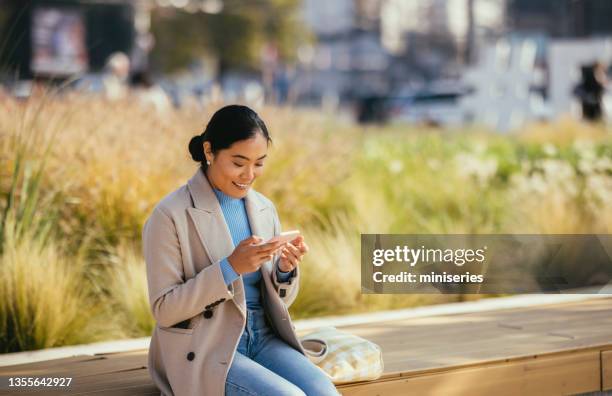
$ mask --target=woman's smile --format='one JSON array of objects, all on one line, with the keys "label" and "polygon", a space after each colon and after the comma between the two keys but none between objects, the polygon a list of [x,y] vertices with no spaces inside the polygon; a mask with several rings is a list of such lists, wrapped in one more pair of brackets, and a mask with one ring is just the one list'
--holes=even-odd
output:
[{"label": "woman's smile", "polygon": [[247,190],[252,182],[244,184],[236,182],[232,182],[235,186],[241,190]]}]

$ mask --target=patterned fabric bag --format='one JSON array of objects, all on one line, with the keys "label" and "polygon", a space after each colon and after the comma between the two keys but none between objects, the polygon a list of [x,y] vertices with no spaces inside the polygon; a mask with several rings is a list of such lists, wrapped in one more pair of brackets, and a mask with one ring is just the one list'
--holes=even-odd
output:
[{"label": "patterned fabric bag", "polygon": [[381,348],[372,342],[357,336],[338,330],[334,327],[323,327],[299,338],[310,360],[326,373],[332,380],[334,384],[338,384],[355,381],[374,380],[381,376],[384,369]]}]

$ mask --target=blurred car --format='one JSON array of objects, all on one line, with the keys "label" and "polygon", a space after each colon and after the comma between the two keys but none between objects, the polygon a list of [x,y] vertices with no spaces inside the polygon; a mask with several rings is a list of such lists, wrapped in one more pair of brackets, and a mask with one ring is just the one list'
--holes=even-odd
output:
[{"label": "blurred car", "polygon": [[395,122],[400,122],[437,125],[446,126],[453,126],[460,125],[467,121],[467,115],[461,103],[461,98],[469,94],[469,90],[461,86],[455,85],[428,86],[418,90],[404,90],[388,99],[388,112],[389,120]]}]

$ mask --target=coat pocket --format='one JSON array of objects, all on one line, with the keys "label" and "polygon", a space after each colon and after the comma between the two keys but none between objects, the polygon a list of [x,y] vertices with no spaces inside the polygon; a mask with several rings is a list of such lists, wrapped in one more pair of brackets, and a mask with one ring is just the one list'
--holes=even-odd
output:
[{"label": "coat pocket", "polygon": [[161,331],[165,331],[173,333],[182,334],[186,334],[188,335],[193,334],[194,331],[198,326],[201,322],[202,318],[202,314],[200,314],[190,319],[187,319],[174,325],[175,326],[167,327],[158,326]]},{"label": "coat pocket", "polygon": [[194,342],[193,329],[186,329],[171,327],[158,327],[157,336],[157,341],[159,348],[160,356],[167,379],[175,395],[184,395],[193,394],[193,389],[190,389],[192,382],[192,374],[198,370],[194,370],[194,365],[201,357],[198,350],[194,349]]},{"label": "coat pocket", "polygon": [[159,326],[160,334],[162,334],[165,332],[180,334],[187,335],[192,335],[194,330],[194,328],[190,328],[172,327],[163,327]]}]

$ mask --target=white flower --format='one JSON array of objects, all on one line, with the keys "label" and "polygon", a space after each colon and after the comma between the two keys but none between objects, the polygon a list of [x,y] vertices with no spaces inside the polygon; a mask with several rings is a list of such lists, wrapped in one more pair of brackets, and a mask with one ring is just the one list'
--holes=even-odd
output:
[{"label": "white flower", "polygon": [[604,173],[612,171],[612,160],[608,157],[594,157],[590,158],[581,158],[578,163],[578,169],[586,175],[593,173]]},{"label": "white flower", "polygon": [[468,153],[463,152],[456,155],[455,157],[456,169],[458,169],[459,174],[465,178],[475,178],[479,183],[483,184],[493,177],[497,171],[498,165],[496,158],[481,158]]},{"label": "white flower", "polygon": [[558,180],[566,180],[575,176],[574,168],[566,162],[561,160],[549,159],[545,159],[540,161],[539,161],[538,165],[543,171],[547,179]]},{"label": "white flower", "polygon": [[594,170],[603,173],[608,172],[612,172],[612,159],[609,157],[599,157],[593,161],[593,166]]},{"label": "white flower", "polygon": [[404,168],[403,163],[399,160],[396,159],[391,161],[390,160],[389,167],[390,172],[395,174],[400,173],[403,169]]},{"label": "white flower", "polygon": [[594,170],[594,164],[593,162],[586,159],[580,159],[577,166],[580,171],[584,174],[589,174],[593,172]]},{"label": "white flower", "polygon": [[437,170],[440,168],[441,164],[439,160],[434,158],[428,158],[426,162],[427,166],[432,170]]},{"label": "white flower", "polygon": [[595,146],[594,142],[586,140],[579,139],[574,142],[573,146],[576,152],[578,153],[579,157],[590,160],[594,159],[596,157],[595,152]]},{"label": "white flower", "polygon": [[511,179],[511,183],[514,187],[517,193],[526,195],[537,194],[544,194],[548,191],[549,187],[545,179],[542,174],[538,173],[534,173],[533,175],[517,174],[512,175]]},{"label": "white flower", "polygon": [[550,159],[545,159],[537,162],[534,165],[535,172],[529,174],[524,165],[522,166],[523,172],[512,176],[511,182],[519,194],[523,194],[528,195],[532,194],[544,196],[559,195],[564,195],[570,197],[574,197],[578,195],[579,187],[577,176],[572,166],[566,162],[560,160]]},{"label": "white flower", "polygon": [[554,145],[550,143],[547,143],[542,146],[542,148],[543,152],[548,156],[554,156],[557,154],[557,150],[555,146]]},{"label": "white flower", "polygon": [[606,175],[594,174],[586,178],[585,196],[587,197],[587,203],[592,211],[597,212],[597,211],[605,208],[612,200],[612,178]]}]

